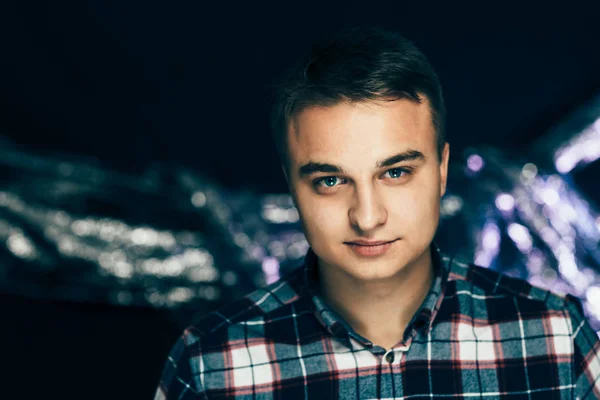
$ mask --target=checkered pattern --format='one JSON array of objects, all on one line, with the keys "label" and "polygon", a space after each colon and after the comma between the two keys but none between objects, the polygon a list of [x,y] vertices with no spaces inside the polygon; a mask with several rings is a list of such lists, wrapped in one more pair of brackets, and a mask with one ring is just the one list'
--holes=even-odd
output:
[{"label": "checkered pattern", "polygon": [[155,399],[421,399],[442,398],[511,399],[585,399],[600,398],[600,362],[598,337],[583,317],[580,303],[574,297],[557,295],[487,269],[465,264],[443,256],[432,246],[436,275],[430,291],[406,330],[403,340],[387,351],[359,335],[318,297],[315,289],[318,280],[316,257],[310,250],[303,265],[277,282],[258,290],[207,315],[186,330],[173,347],[165,366]]}]

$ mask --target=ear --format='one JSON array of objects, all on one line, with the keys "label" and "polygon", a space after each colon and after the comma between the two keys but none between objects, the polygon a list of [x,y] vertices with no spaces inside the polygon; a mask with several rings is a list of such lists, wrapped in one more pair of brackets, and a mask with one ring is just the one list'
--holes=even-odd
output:
[{"label": "ear", "polygon": [[284,164],[281,164],[281,169],[285,178],[288,189],[288,191],[292,197],[295,204],[295,198],[291,183],[290,178],[288,174],[288,171]]},{"label": "ear", "polygon": [[292,187],[286,167],[282,164],[281,163],[281,168],[285,178],[288,187],[288,191],[296,208],[299,209],[297,203],[295,194]]},{"label": "ear", "polygon": [[280,165],[285,178],[286,182],[288,185],[289,187],[289,179],[288,175],[287,170],[283,164]]},{"label": "ear", "polygon": [[448,165],[450,153],[450,147],[449,143],[445,143],[444,148],[442,154],[442,158],[440,161],[440,197],[443,197],[446,192],[447,181],[448,171]]}]

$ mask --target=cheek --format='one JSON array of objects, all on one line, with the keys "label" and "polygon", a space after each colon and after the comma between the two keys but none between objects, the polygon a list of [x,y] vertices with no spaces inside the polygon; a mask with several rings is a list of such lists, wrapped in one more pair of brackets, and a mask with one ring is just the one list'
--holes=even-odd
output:
[{"label": "cheek", "polygon": [[345,234],[344,229],[347,228],[348,222],[347,214],[344,210],[343,205],[325,199],[317,198],[313,195],[305,193],[298,193],[297,198],[297,205],[300,215],[303,227],[308,240],[329,237],[334,234]]},{"label": "cheek", "polygon": [[401,231],[406,234],[413,234],[421,232],[425,233],[429,229],[423,229],[431,225],[437,225],[439,213],[439,198],[438,189],[431,186],[419,186],[415,185],[411,190],[403,191],[401,196],[395,196],[393,200],[389,203],[388,212],[389,217],[387,221],[399,226]]}]

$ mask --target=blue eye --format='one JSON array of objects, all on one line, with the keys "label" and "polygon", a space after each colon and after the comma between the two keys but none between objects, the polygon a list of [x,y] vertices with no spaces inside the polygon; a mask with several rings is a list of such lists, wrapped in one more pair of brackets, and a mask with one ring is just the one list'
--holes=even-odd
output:
[{"label": "blue eye", "polygon": [[338,182],[338,178],[336,177],[326,177],[321,179],[321,183],[322,181],[327,187],[331,187],[335,186]]},{"label": "blue eye", "polygon": [[390,177],[394,179],[400,178],[403,174],[406,174],[406,171],[401,168],[394,168],[389,170],[385,173],[389,174]]},{"label": "blue eye", "polygon": [[324,177],[316,179],[313,183],[314,187],[318,189],[318,188],[325,189],[332,188],[336,188],[341,184],[345,183],[345,180],[334,176],[327,176],[329,177]]}]

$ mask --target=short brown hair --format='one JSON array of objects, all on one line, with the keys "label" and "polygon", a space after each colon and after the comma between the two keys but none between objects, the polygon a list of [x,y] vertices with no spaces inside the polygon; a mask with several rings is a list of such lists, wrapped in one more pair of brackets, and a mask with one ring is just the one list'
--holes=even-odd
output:
[{"label": "short brown hair", "polygon": [[276,84],[271,115],[271,129],[277,149],[283,164],[287,169],[287,136],[289,123],[293,115],[310,106],[332,106],[341,102],[357,102],[373,100],[396,100],[404,97],[416,102],[422,102],[422,95],[426,97],[430,104],[433,124],[436,131],[438,159],[440,159],[446,141],[444,129],[446,112],[439,79],[424,54],[417,48],[415,44],[397,33],[376,27],[355,28],[340,32],[331,38],[314,43],[310,51],[297,65],[286,72],[280,82]]}]

